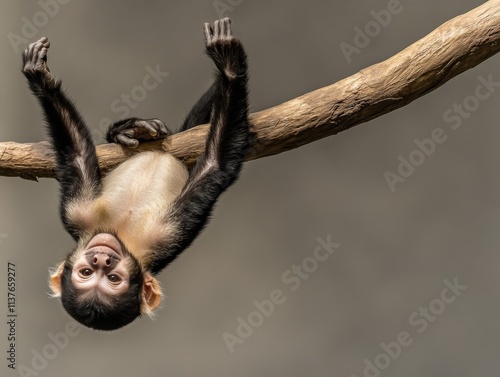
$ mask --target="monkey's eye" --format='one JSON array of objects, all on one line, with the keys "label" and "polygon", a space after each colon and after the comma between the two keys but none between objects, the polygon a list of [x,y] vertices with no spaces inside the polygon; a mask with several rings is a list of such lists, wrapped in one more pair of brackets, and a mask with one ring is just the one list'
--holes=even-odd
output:
[{"label": "monkey's eye", "polygon": [[92,275],[93,271],[90,269],[88,268],[84,268],[79,271],[81,276],[86,277],[88,277]]},{"label": "monkey's eye", "polygon": [[111,274],[107,276],[109,281],[113,283],[118,283],[122,280],[121,279],[118,275],[115,274]]}]

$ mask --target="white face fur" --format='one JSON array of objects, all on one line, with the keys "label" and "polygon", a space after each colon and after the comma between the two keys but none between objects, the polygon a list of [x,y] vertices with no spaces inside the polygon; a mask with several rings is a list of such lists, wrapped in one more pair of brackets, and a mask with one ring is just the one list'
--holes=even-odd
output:
[{"label": "white face fur", "polygon": [[91,292],[102,292],[104,297],[111,295],[119,295],[126,292],[129,286],[130,278],[128,264],[121,246],[117,239],[112,235],[104,233],[100,233],[93,237],[84,250],[75,258],[71,278],[74,286],[79,290]]}]

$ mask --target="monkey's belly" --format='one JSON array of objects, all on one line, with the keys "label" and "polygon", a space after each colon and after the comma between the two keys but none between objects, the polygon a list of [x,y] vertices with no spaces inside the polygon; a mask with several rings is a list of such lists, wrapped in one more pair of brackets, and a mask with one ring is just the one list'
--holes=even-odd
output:
[{"label": "monkey's belly", "polygon": [[132,233],[140,237],[148,237],[148,233],[153,231],[158,226],[163,224],[163,219],[171,203],[180,193],[188,179],[188,172],[184,164],[174,157],[168,154],[156,152],[142,152],[124,162],[106,176],[104,180],[104,188],[99,201],[104,214],[102,226],[109,227],[122,233]]}]

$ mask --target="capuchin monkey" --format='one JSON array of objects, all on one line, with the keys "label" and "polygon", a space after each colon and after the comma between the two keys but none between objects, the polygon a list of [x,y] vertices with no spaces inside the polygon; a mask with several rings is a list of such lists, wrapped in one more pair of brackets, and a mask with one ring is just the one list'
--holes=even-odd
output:
[{"label": "capuchin monkey", "polygon": [[[42,38],[28,47],[23,55],[23,72],[27,79],[31,90],[40,103],[45,115],[49,137],[56,156],[56,172],[60,187],[60,213],[65,229],[77,242],[76,248],[66,256],[50,277],[50,286],[54,296],[60,297],[64,308],[74,319],[86,326],[100,330],[114,330],[126,325],[139,316],[151,314],[160,304],[162,293],[155,276],[189,246],[205,225],[218,198],[238,177],[249,142],[247,74],[247,58],[241,42],[232,36],[230,19],[225,18],[204,26],[206,52],[215,64],[216,72],[215,82],[194,106],[181,127],[181,132],[202,123],[210,123],[205,150],[191,170],[170,154],[150,151],[138,153],[121,164],[104,177],[101,173],[91,135],[83,119],[61,88],[61,82],[55,80],[47,65],[47,52],[50,44],[47,38]],[[131,118],[112,124],[107,133],[107,141],[133,148],[141,141],[164,138],[171,133],[161,120]]]}]

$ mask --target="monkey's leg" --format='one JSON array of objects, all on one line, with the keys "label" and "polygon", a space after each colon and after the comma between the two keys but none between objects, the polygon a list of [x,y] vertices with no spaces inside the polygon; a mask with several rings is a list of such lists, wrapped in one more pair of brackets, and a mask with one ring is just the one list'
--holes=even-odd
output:
[{"label": "monkey's leg", "polygon": [[172,133],[160,119],[146,119],[130,118],[128,119],[122,120],[111,125],[107,132],[106,139],[110,143],[112,142],[124,145],[125,146],[133,148],[137,147],[140,141],[162,139],[172,134]]},{"label": "monkey's leg", "polygon": [[240,41],[231,35],[230,20],[226,18],[215,22],[213,27],[205,23],[205,34],[207,53],[213,60],[217,68],[217,72],[210,129],[207,138],[205,151],[199,158],[190,174],[189,180],[179,196],[172,204],[164,219],[173,233],[156,247],[156,256],[148,267],[153,274],[157,273],[187,248],[205,225],[218,198],[238,177],[248,145],[249,127],[248,128],[247,71],[246,54]]},{"label": "monkey's leg", "polygon": [[218,70],[216,78],[217,90],[214,99],[210,130],[207,138],[205,155],[199,162],[200,167],[208,164],[217,166],[220,173],[228,179],[228,186],[236,179],[241,168],[244,155],[248,147],[249,139],[248,112],[248,92],[247,85],[248,79],[246,54],[240,41],[232,36],[230,18],[215,21],[214,25],[206,24],[204,28],[207,54],[211,57]]}]

